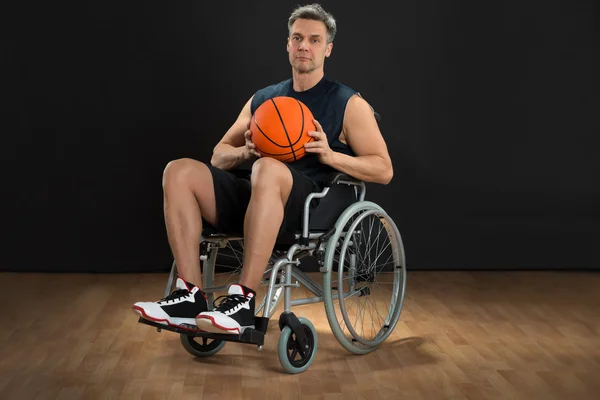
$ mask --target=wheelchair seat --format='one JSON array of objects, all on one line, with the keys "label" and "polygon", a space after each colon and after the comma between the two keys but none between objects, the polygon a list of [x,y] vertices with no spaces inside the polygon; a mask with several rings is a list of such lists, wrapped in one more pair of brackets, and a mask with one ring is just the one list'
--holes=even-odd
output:
[{"label": "wheelchair seat", "polygon": [[[356,190],[356,186],[364,185],[363,183],[345,174],[338,172],[333,172],[324,187],[328,189],[327,195],[322,198],[313,199],[309,208],[309,231],[315,233],[324,233],[331,229],[340,215],[346,208],[360,199],[360,193]],[[298,236],[302,234],[302,228],[294,231],[280,231],[276,239],[275,250],[281,250],[292,245],[298,240]],[[213,226],[205,221],[203,221],[203,236],[210,237],[243,237],[243,232],[221,232]],[[237,176],[246,178],[249,175],[250,171],[242,169],[230,171]]]}]

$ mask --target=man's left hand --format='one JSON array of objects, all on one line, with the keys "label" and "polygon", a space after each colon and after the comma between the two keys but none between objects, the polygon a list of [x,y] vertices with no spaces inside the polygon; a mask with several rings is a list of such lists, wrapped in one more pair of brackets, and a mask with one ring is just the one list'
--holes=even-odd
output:
[{"label": "man's left hand", "polygon": [[317,120],[313,120],[317,131],[309,131],[308,135],[314,138],[314,141],[309,142],[304,145],[306,153],[314,153],[318,154],[319,161],[324,164],[330,165],[334,157],[334,153],[329,146],[328,142],[327,137],[321,125]]}]

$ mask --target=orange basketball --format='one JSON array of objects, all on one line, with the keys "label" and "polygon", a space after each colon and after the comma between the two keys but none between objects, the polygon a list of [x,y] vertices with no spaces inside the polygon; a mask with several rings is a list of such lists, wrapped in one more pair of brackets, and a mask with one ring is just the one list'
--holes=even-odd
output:
[{"label": "orange basketball", "polygon": [[283,162],[292,162],[301,159],[305,154],[304,144],[315,139],[307,135],[309,131],[317,131],[313,121],[314,117],[306,105],[296,99],[285,96],[278,96],[266,101],[259,106],[252,117],[250,128],[252,135],[252,141],[255,145],[257,151],[261,156],[274,158]]}]

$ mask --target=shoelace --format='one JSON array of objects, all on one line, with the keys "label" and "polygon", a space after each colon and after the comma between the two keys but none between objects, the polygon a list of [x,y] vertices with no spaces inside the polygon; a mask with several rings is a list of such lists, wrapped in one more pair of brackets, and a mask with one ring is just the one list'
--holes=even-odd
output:
[{"label": "shoelace", "polygon": [[[228,295],[220,296],[213,302],[213,306],[215,306],[215,311],[225,312],[233,308],[242,303],[246,302],[247,300],[246,296],[237,294]],[[217,304],[217,300],[222,299],[218,305]]]},{"label": "shoelace", "polygon": [[189,295],[190,292],[186,289],[177,289],[168,296],[164,298],[159,301],[160,303],[164,302],[173,301],[182,297]]}]

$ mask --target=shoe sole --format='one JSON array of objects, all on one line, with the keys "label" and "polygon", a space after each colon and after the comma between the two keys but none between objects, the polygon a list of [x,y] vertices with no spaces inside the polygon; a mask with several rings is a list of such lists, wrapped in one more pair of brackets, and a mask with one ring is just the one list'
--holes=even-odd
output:
[{"label": "shoe sole", "polygon": [[204,316],[196,318],[196,324],[202,331],[221,334],[235,334],[240,335],[245,329],[249,328],[254,329],[254,325],[231,328],[227,328],[222,326],[215,322],[214,318],[210,316]]},{"label": "shoe sole", "polygon": [[[198,328],[190,328],[187,326],[193,326],[193,323],[183,325],[181,324],[176,324],[172,323],[167,319],[162,319],[153,317],[147,314],[143,308],[136,306],[132,306],[133,311],[137,314],[144,319],[164,325],[186,330],[194,332],[202,332],[204,331]],[[192,317],[191,320],[195,320]]]}]

